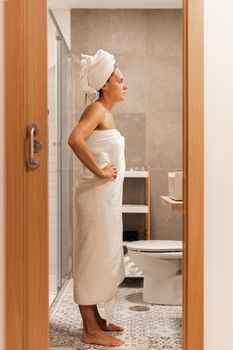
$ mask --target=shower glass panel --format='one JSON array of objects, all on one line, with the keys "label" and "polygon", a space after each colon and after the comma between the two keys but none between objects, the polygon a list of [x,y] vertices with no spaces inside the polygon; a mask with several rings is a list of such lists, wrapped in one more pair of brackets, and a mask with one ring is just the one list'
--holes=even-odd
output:
[{"label": "shower glass panel", "polygon": [[61,178],[61,212],[60,210],[61,218],[61,282],[62,284],[71,277],[72,265],[72,224],[73,220],[72,215],[73,186],[72,185],[73,181],[72,174],[72,153],[68,145],[67,140],[72,128],[72,77],[71,73],[72,63],[67,47],[63,39],[60,42],[60,67],[61,87],[60,94],[61,109],[59,126],[60,124],[60,143],[59,145],[60,149],[59,156],[60,154]]},{"label": "shower glass panel", "polygon": [[51,11],[49,11],[48,20],[48,123],[49,153],[48,161],[49,205],[49,305],[51,305],[66,281],[71,277],[72,265],[72,180],[72,156],[67,143],[68,135],[72,128],[72,97],[71,64],[70,52],[56,21]]}]

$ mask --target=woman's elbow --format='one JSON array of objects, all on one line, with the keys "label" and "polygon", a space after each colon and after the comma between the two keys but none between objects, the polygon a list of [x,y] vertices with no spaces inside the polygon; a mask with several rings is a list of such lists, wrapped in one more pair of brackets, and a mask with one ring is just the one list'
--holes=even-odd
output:
[{"label": "woman's elbow", "polygon": [[68,145],[73,149],[79,145],[80,139],[80,138],[71,134],[68,139]]},{"label": "woman's elbow", "polygon": [[73,142],[73,137],[71,136],[69,136],[68,141],[67,140],[68,145],[72,148]]},{"label": "woman's elbow", "polygon": [[68,144],[73,150],[73,148],[77,142],[78,141],[77,138],[76,138],[72,135],[70,135],[68,139]]}]

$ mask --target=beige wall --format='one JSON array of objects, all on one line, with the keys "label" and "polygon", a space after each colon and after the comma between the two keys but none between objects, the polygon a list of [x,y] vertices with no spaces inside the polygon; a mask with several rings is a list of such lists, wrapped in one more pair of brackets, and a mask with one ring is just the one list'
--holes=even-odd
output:
[{"label": "beige wall", "polygon": [[4,201],[4,190],[5,186],[4,171],[4,137],[5,139],[4,130],[4,99],[3,95],[4,93],[3,86],[4,82],[3,77],[4,70],[3,59],[3,34],[4,26],[3,19],[4,21],[3,6],[3,2],[0,2],[0,350],[4,350],[5,338],[4,322],[5,314],[4,307],[5,309],[5,293],[4,289],[5,271],[5,234],[5,223],[4,212],[5,208]]},{"label": "beige wall", "polygon": [[[149,164],[151,168],[151,191],[152,205],[151,228],[153,239],[182,239],[182,222],[181,214],[172,212],[165,207],[159,196],[168,194],[167,181],[167,171],[182,170],[182,44],[182,21],[181,10],[71,10],[71,45],[73,54],[79,59],[81,53],[94,54],[100,47],[114,54],[117,62],[124,75],[128,88],[127,98],[124,102],[117,105],[113,111],[117,127],[125,137],[126,145],[126,167],[141,167]],[[130,196],[131,203],[136,203],[138,199],[143,203],[143,194],[141,180],[133,181],[126,180],[124,187],[129,189],[128,195],[125,190],[125,203]],[[80,67],[76,71],[75,98],[75,120],[78,120],[84,107],[84,101],[79,78]],[[124,215],[124,229],[136,229],[142,232],[144,228],[144,215]],[[74,166],[78,168],[78,161],[74,160]]]},{"label": "beige wall", "polygon": [[66,43],[70,49],[71,46],[70,37],[70,9],[52,9],[52,11],[60,28],[66,42]]},{"label": "beige wall", "polygon": [[205,7],[205,125],[205,253],[205,319],[205,350],[211,350],[228,349],[232,347],[233,324],[232,320],[233,308],[233,256],[232,252],[233,246],[233,187],[232,183],[233,179],[233,100],[232,96],[233,90],[233,21],[233,3],[229,0],[225,0],[220,3],[216,0],[205,0]]}]

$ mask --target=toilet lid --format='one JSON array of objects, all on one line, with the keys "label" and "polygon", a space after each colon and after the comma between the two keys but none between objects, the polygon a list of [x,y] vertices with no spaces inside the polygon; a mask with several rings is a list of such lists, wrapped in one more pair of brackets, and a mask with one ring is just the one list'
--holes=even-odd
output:
[{"label": "toilet lid", "polygon": [[127,243],[127,248],[132,250],[147,251],[169,252],[172,251],[177,252],[182,251],[182,241],[166,240],[138,240],[140,241],[135,241]]}]

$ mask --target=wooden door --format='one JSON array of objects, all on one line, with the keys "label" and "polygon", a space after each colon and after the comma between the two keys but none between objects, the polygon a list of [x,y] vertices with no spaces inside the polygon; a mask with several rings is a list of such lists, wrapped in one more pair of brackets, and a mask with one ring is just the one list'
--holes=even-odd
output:
[{"label": "wooden door", "polygon": [[[47,94],[47,2],[43,0],[7,0],[5,4],[6,14],[6,155],[6,192],[7,196],[6,213],[6,350],[49,350],[48,329],[49,325],[48,314],[49,305],[48,300],[48,165]],[[184,143],[184,231],[183,242],[184,246],[183,259],[184,264],[183,297],[183,350],[203,350],[203,154],[203,0],[183,0],[184,28]],[[29,141],[26,131],[29,124],[37,124],[40,133],[34,137],[42,143],[42,149],[36,156],[40,162],[40,166],[34,170],[25,165],[29,155]]]},{"label": "wooden door", "polygon": [[[29,350],[48,350],[48,207],[47,150],[48,144],[47,115],[47,1],[35,0],[9,0],[5,2],[6,16],[6,136],[7,197],[6,210],[7,214],[6,257],[6,349]],[[29,157],[29,140],[26,130],[30,124],[37,124],[40,133],[34,138],[42,143],[42,151],[35,154],[41,165],[35,169],[30,169],[26,163]]]}]

